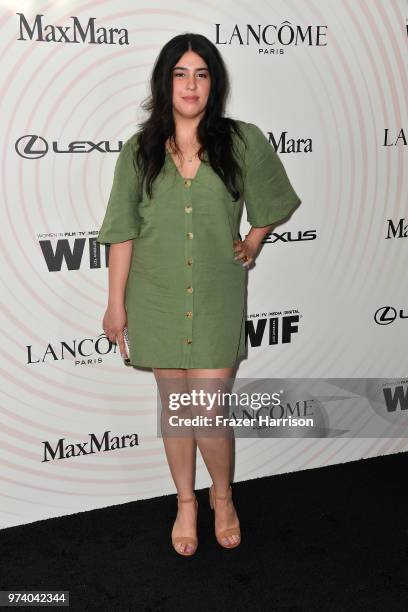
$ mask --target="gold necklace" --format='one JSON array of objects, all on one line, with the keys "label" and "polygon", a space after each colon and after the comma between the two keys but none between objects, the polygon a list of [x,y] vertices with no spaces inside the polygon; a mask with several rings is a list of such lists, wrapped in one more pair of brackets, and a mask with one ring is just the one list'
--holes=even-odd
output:
[{"label": "gold necklace", "polygon": [[[190,163],[192,163],[194,158],[197,157],[197,152],[191,157],[193,158],[187,158],[186,161]],[[177,155],[178,154],[172,151],[168,148],[167,150],[173,155]],[[183,151],[181,151],[181,154],[184,160],[183,154]]]},{"label": "gold necklace", "polygon": [[195,155],[194,153],[193,158],[185,160],[188,162],[192,163],[194,158],[198,155],[196,153]]}]

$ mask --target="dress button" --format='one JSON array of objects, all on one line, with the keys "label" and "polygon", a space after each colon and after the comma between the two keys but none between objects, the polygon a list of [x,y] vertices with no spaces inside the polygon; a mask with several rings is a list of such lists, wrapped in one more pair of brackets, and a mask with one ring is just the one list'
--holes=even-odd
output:
[{"label": "dress button", "polygon": [[192,211],[192,207],[190,206],[185,206],[185,211],[186,213],[190,213]]},{"label": "dress button", "polygon": [[186,313],[186,317],[189,318],[191,318],[193,314],[192,311],[187,311]]},{"label": "dress button", "polygon": [[192,339],[188,338],[187,337],[186,342],[187,344],[191,344],[192,343]]},{"label": "dress button", "polygon": [[191,180],[187,179],[184,182],[185,187],[188,188],[191,186]]},{"label": "dress button", "polygon": [[188,260],[187,258],[187,265],[190,266],[193,264],[193,259],[189,258]]},{"label": "dress button", "polygon": [[188,286],[186,289],[186,290],[188,293],[192,293],[193,292],[193,288],[192,286]]},{"label": "dress button", "polygon": [[188,232],[186,235],[188,239],[193,239],[193,234],[192,232]]}]

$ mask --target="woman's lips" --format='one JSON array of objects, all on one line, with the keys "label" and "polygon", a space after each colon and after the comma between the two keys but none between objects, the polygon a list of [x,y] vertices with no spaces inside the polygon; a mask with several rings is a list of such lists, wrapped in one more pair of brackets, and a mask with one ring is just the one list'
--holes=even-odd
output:
[{"label": "woman's lips", "polygon": [[188,102],[195,102],[199,99],[198,98],[197,96],[193,96],[191,97],[183,97],[183,101],[184,100]]}]

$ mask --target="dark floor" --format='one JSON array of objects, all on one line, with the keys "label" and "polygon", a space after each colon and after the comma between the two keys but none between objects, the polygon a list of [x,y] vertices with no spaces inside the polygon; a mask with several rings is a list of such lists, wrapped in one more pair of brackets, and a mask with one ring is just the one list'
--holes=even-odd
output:
[{"label": "dark floor", "polygon": [[254,480],[233,485],[234,498],[241,522],[243,544],[234,550],[223,550],[215,540],[212,527],[213,516],[208,508],[208,489],[196,492],[199,502],[199,548],[192,558],[181,557],[171,548],[170,533],[176,510],[176,496],[161,497],[39,522],[0,531],[1,557],[0,589],[70,590],[70,610],[81,611],[203,610],[215,611],[228,609],[270,611],[331,610],[408,611],[408,497],[407,493],[408,453],[403,453],[344,464]]}]

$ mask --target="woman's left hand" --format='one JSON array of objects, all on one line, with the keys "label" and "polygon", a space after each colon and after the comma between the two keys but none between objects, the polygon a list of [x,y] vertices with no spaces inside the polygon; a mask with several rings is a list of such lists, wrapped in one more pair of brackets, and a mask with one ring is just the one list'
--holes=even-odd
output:
[{"label": "woman's left hand", "polygon": [[244,240],[234,240],[234,249],[235,255],[234,259],[241,261],[244,267],[249,267],[256,257],[257,251],[258,250],[254,244],[250,242],[246,239]]}]

